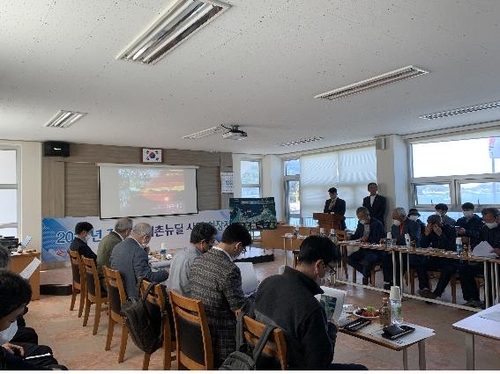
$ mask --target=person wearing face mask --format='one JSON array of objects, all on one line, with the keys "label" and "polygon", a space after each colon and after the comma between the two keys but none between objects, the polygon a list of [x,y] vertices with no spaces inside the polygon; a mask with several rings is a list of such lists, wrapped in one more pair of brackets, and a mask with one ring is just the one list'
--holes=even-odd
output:
[{"label": "person wearing face mask", "polygon": [[236,318],[235,313],[238,309],[242,308],[246,301],[242,287],[241,271],[233,261],[253,242],[250,233],[244,226],[238,223],[234,223],[227,226],[222,235],[221,242],[211,248],[204,254],[195,259],[190,269],[190,275],[191,297],[202,301],[203,303],[209,326],[212,342],[212,346],[214,357],[214,365],[217,369],[229,355],[236,350]]},{"label": "person wearing face mask", "polygon": [[435,205],[435,214],[440,217],[442,222],[451,226],[455,226],[456,225],[456,221],[447,215],[448,210],[448,206],[447,205],[443,203],[438,203],[440,204]]},{"label": "person wearing face mask", "polygon": [[217,230],[214,226],[208,223],[202,222],[194,226],[190,236],[190,242],[191,246],[176,254],[171,263],[169,271],[169,277],[167,281],[167,288],[178,293],[183,296],[187,297],[191,297],[190,277],[190,268],[195,259],[210,250],[214,244]]},{"label": "person wearing face mask", "polygon": [[[396,207],[392,212],[392,219],[393,223],[391,227],[391,234],[395,245],[406,246],[406,234],[410,235],[410,240],[415,242],[416,247],[419,247],[421,235],[421,228],[419,224],[407,217],[405,209],[402,207]],[[389,290],[393,283],[393,271],[392,252],[383,252],[382,264],[384,281],[384,289]],[[419,262],[419,256],[415,255],[410,255],[410,266],[416,266]],[[400,265],[399,256],[396,256],[396,273],[400,274]],[[403,269],[406,269],[407,258],[404,254],[403,259]],[[399,286],[400,278],[398,275],[396,278],[397,285]]]},{"label": "person wearing face mask", "polygon": [[332,241],[325,237],[312,235],[308,237],[301,243],[296,268],[286,267],[283,274],[270,276],[262,281],[256,294],[253,313],[258,321],[280,327],[284,331],[287,342],[288,369],[293,370],[366,370],[366,366],[355,364],[332,363],[337,335],[337,327],[328,319],[324,309],[314,295],[324,294],[319,284],[321,279],[335,272],[335,263],[341,260],[341,256],[339,250]]},{"label": "person wearing face mask", "polygon": [[111,268],[119,271],[123,279],[126,293],[128,297],[138,297],[137,291],[137,281],[139,277],[144,277],[147,281],[162,282],[168,278],[168,273],[164,268],[154,272],[148,260],[148,255],[145,250],[152,236],[152,227],[148,223],[140,222],[134,226],[129,237],[117,244],[113,249],[110,258],[110,262]]},{"label": "person wearing face mask", "polygon": [[[452,275],[456,273],[459,268],[460,264],[459,260],[437,257],[425,256],[416,267],[419,281],[419,295],[426,298],[435,299],[441,296],[450,280]],[[450,251],[456,251],[456,230],[451,226],[442,222],[441,217],[437,215],[430,215],[427,220],[428,223],[420,241],[422,249],[430,247]],[[428,270],[439,270],[440,276],[438,283],[434,291],[430,291],[429,277]]]},{"label": "person wearing face mask", "polygon": [[[52,355],[52,351],[49,347],[35,344],[19,344],[10,342],[15,337],[17,330],[17,318],[23,315],[27,304],[30,302],[32,294],[31,288],[28,282],[18,275],[5,269],[0,269],[0,370],[35,370],[68,369],[62,365],[59,365],[57,361]],[[45,354],[47,356],[28,360],[27,357],[30,357],[41,354]]]},{"label": "person wearing face mask", "polygon": [[[339,198],[338,195],[337,188],[331,187],[328,191],[330,198],[325,201],[325,205],[323,211],[323,213],[333,214],[337,214],[343,216],[345,215],[346,209],[346,204],[345,200]],[[341,230],[346,230],[345,218],[343,218],[340,223],[341,225]]]},{"label": "person wearing face mask", "polygon": [[407,216],[410,221],[413,221],[419,224],[420,226],[421,232],[422,234],[425,230],[426,224],[419,219],[420,215],[418,211],[418,209],[414,208],[410,209],[409,208],[408,216]]},{"label": "person wearing face mask", "polygon": [[[467,300],[466,305],[474,307],[483,307],[484,305],[480,300],[480,294],[474,278],[477,276],[484,276],[484,268],[482,263],[472,262],[462,264],[459,270],[459,273],[463,296],[464,300]],[[481,228],[479,234],[479,242],[484,241],[488,242],[492,248],[492,253],[494,253],[498,256],[500,256],[500,227],[498,223],[500,216],[499,210],[495,208],[484,208],[481,213],[484,224]],[[488,282],[490,284],[488,297],[491,305],[492,297],[493,280],[490,271]]]},{"label": "person wearing face mask", "polygon": [[480,240],[480,231],[483,224],[482,219],[476,214],[474,214],[474,204],[467,202],[462,205],[463,217],[459,218],[456,223],[457,236],[464,237],[468,238],[470,247],[472,248],[479,244]]},{"label": "person wearing face mask", "polygon": [[77,251],[80,255],[94,260],[95,261],[97,260],[97,256],[95,252],[88,246],[87,241],[88,237],[93,229],[93,225],[88,222],[78,222],[75,227],[75,236],[69,247],[70,250]]},{"label": "person wearing face mask", "polygon": [[[354,234],[350,238],[350,240],[355,240],[360,239],[361,243],[372,244],[378,244],[385,235],[385,231],[381,222],[376,219],[371,217],[367,207],[359,207],[356,209],[356,213],[358,220],[358,225]],[[381,261],[383,255],[382,251],[373,250],[360,247],[360,249],[352,253],[348,257],[348,264],[354,268],[363,275],[363,285],[367,285],[369,280],[371,271],[377,262]]]}]

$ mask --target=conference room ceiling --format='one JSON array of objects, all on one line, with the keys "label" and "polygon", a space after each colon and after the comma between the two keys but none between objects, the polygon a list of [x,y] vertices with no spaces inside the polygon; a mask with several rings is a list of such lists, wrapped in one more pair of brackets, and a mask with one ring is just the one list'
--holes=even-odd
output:
[{"label": "conference room ceiling", "polygon": [[[352,0],[227,0],[229,9],[154,65],[147,65],[117,60],[117,56],[164,12],[174,1],[137,0],[133,1],[101,0],[73,1],[26,0],[3,2],[0,11],[0,139],[35,141],[51,140],[97,144],[201,150],[256,154],[282,154],[368,140],[387,134],[406,134],[499,120],[500,108],[429,121],[418,117],[425,114],[500,100],[500,42],[500,0],[424,0],[414,1]],[[394,83],[334,101],[315,99],[315,95],[410,65],[427,70],[428,74]],[[241,141],[223,139],[221,133],[198,139],[181,139],[186,135],[220,125],[239,125],[249,136]],[[89,113],[67,129],[43,127],[60,109]],[[279,144],[312,137],[323,137],[320,141],[284,147]]]}]

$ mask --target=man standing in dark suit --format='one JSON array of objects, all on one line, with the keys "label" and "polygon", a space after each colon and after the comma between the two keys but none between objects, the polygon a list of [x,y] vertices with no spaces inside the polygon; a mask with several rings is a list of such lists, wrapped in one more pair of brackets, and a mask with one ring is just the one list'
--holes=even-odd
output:
[{"label": "man standing in dark suit", "polygon": [[386,198],[378,194],[378,186],[375,182],[368,183],[368,190],[370,195],[364,198],[362,206],[367,208],[370,213],[371,217],[376,219],[381,222],[385,228]]},{"label": "man standing in dark suit", "polygon": [[115,246],[112,251],[110,259],[111,268],[118,270],[122,276],[126,292],[128,297],[137,297],[137,281],[139,277],[144,277],[147,281],[162,282],[168,278],[168,272],[164,270],[153,271],[148,260],[148,255],[145,250],[151,238],[152,232],[152,228],[148,223],[140,222],[133,227],[130,236]]},{"label": "man standing in dark suit", "polygon": [[236,319],[235,312],[243,306],[245,299],[242,287],[241,271],[233,262],[251,243],[251,235],[245,227],[238,223],[233,223],[224,230],[220,243],[210,249],[202,256],[197,257],[192,264],[190,272],[191,284],[191,297],[202,301],[206,314],[211,335],[214,358],[214,365],[217,369],[229,355],[236,350]]},{"label": "man standing in dark suit", "polygon": [[[323,213],[338,214],[344,216],[346,211],[346,204],[345,200],[338,198],[337,190],[335,187],[331,187],[328,191],[329,193],[330,199],[326,199]],[[345,218],[341,220],[341,229],[344,230],[346,229]]]}]

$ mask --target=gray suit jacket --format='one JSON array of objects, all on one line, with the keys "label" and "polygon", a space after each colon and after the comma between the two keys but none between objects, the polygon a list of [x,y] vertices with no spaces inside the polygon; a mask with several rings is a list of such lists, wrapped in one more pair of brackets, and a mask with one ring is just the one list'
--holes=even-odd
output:
[{"label": "gray suit jacket", "polygon": [[190,273],[191,281],[191,297],[202,301],[204,306],[209,325],[214,355],[214,366],[219,367],[228,355],[236,350],[236,318],[234,312],[242,307],[245,301],[242,285],[240,269],[231,261],[227,255],[218,249],[212,248],[208,252],[194,260]]},{"label": "gray suit jacket", "polygon": [[168,272],[161,270],[153,272],[148,260],[148,256],[144,249],[139,245],[135,239],[131,238],[127,238],[113,248],[110,259],[111,268],[119,271],[122,277],[127,295],[128,297],[137,296],[137,277],[145,277],[148,281],[162,282],[168,278]]}]

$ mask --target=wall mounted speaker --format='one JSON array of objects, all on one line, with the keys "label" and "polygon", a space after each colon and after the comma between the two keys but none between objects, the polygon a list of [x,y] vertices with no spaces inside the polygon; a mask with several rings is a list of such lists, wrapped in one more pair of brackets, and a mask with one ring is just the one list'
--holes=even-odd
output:
[{"label": "wall mounted speaker", "polygon": [[376,150],[386,150],[386,137],[380,137],[375,139]]},{"label": "wall mounted speaker", "polygon": [[70,156],[70,152],[69,143],[65,142],[53,141],[48,141],[43,143],[43,155],[45,156],[60,157],[66,157]]}]

